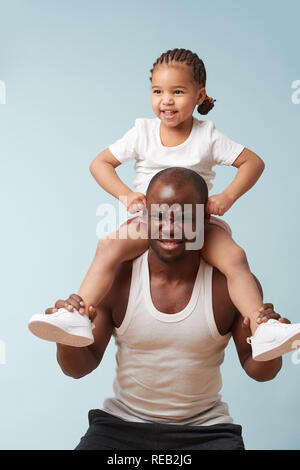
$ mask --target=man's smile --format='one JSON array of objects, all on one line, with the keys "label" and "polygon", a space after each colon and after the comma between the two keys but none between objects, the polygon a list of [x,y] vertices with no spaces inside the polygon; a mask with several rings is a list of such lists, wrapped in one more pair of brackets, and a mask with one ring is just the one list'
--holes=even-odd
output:
[{"label": "man's smile", "polygon": [[174,250],[180,246],[183,242],[182,240],[160,240],[158,239],[157,241],[163,249],[170,251]]}]

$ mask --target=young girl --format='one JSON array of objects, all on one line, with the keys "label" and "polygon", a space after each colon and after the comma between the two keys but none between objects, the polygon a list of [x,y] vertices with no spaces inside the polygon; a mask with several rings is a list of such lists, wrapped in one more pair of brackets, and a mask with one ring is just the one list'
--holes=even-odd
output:
[{"label": "young girl", "polygon": [[[206,95],[206,71],[202,60],[193,51],[182,49],[174,49],[162,54],[153,65],[150,80],[152,84],[152,106],[156,119],[136,119],[135,126],[122,137],[98,155],[91,164],[90,169],[96,180],[102,188],[123,202],[130,213],[135,213],[144,207],[146,189],[152,177],[159,171],[168,167],[179,166],[189,168],[199,173],[205,180],[210,190],[215,173],[211,170],[214,165],[232,165],[238,169],[234,180],[222,193],[209,197],[206,210],[211,215],[223,216],[237,200],[255,184],[264,170],[264,164],[260,157],[248,149],[226,137],[216,129],[212,121],[202,121],[193,117],[195,106],[200,114],[206,114],[214,107],[214,100]],[[263,303],[262,296],[250,271],[245,252],[232,239],[230,227],[220,219],[212,216],[205,226],[204,245],[200,253],[205,261],[220,270],[227,278],[228,288],[232,301],[244,318],[249,317],[252,334],[264,327],[256,322]],[[143,237],[137,239],[130,236],[125,239],[119,236],[124,228],[124,223],[115,233],[99,241],[94,260],[77,294],[83,299],[82,306],[97,305],[111,287],[116,272],[120,263],[137,257],[148,248],[148,240]],[[92,325],[88,316],[88,309],[82,307],[79,312],[70,306],[70,310],[60,309],[51,315],[34,315],[29,322],[29,329],[40,338],[75,346],[84,346],[93,342]],[[119,179],[115,169],[122,163],[135,158],[136,177],[133,191]],[[270,356],[270,351],[275,350],[282,339],[282,331],[274,341],[264,345],[263,333],[259,335],[262,346],[259,360],[267,360]],[[279,349],[278,356],[291,349],[290,343],[285,350]],[[288,326],[277,321],[278,328]],[[136,224],[140,224],[141,234],[144,229],[137,218]]]}]

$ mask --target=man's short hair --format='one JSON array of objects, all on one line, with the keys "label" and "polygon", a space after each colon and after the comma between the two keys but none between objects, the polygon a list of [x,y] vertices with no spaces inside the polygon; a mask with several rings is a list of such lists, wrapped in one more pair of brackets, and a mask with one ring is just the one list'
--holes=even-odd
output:
[{"label": "man's short hair", "polygon": [[206,204],[208,197],[208,188],[206,183],[204,179],[196,172],[187,168],[181,167],[172,167],[160,171],[153,176],[147,188],[146,196],[147,198],[149,194],[154,185],[158,180],[163,181],[170,183],[175,186],[176,189],[180,189],[183,185],[184,186],[192,184],[196,190],[199,194],[202,202]]}]

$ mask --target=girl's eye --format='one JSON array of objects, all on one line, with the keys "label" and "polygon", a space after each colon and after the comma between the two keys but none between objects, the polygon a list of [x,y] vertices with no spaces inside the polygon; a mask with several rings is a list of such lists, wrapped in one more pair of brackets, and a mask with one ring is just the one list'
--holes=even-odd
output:
[{"label": "girl's eye", "polygon": [[[162,92],[159,90],[153,90],[153,93],[155,94],[159,94]],[[174,94],[175,92],[175,94],[177,93],[181,94],[179,93],[184,93],[180,90],[175,90]]]}]

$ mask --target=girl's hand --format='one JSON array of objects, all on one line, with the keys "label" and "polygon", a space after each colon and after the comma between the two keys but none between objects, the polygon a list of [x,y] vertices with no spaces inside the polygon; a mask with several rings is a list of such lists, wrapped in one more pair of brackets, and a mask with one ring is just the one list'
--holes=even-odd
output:
[{"label": "girl's hand", "polygon": [[206,212],[211,215],[217,215],[221,216],[225,214],[230,208],[232,205],[234,201],[227,196],[226,194],[222,193],[220,194],[214,195],[209,197],[207,203],[206,208]]},{"label": "girl's hand", "polygon": [[146,206],[146,198],[144,194],[142,193],[136,192],[132,192],[126,197],[125,202],[126,210],[132,214],[134,214],[139,211],[143,210]]}]

